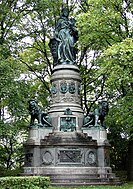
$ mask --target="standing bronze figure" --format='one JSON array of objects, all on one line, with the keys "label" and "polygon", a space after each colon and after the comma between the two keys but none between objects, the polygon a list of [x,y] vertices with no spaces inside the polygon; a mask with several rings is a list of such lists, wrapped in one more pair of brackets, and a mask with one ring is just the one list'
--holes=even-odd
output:
[{"label": "standing bronze figure", "polygon": [[76,62],[76,57],[77,49],[75,48],[75,44],[78,38],[78,33],[75,27],[75,19],[71,18],[70,19],[68,18],[69,14],[69,12],[68,8],[64,8],[62,11],[62,14],[57,23],[54,34],[54,38],[50,40],[50,48],[53,56],[54,62],[54,66],[58,64],[75,64]]}]

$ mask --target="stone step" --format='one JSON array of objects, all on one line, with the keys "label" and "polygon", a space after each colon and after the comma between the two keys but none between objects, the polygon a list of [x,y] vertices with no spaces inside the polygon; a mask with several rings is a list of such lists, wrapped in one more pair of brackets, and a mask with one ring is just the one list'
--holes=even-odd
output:
[{"label": "stone step", "polygon": [[52,186],[66,186],[70,187],[77,186],[95,186],[99,185],[97,186],[102,185],[106,185],[104,186],[109,185],[120,185],[123,183],[120,181],[106,181],[108,182],[104,181],[106,182],[88,182],[80,183],[74,182],[64,183],[66,182],[62,183],[59,183],[55,182],[57,183],[52,182],[51,185]]},{"label": "stone step", "polygon": [[109,174],[101,174],[103,175],[99,174],[101,175],[97,174],[76,174],[72,173],[74,174],[63,174],[65,175],[61,174],[51,175],[52,174],[47,174],[48,177],[51,177],[51,179],[80,179],[78,178],[83,179],[115,179],[118,177],[115,177],[115,175],[111,173]]},{"label": "stone step", "polygon": [[86,143],[86,145],[90,144],[92,145],[96,145],[96,140],[92,140],[92,137],[88,136],[87,136],[86,132],[85,134],[78,132],[80,133],[76,132],[57,132],[55,133],[51,133],[43,139],[41,139],[41,144],[47,145],[50,144],[63,144],[63,145],[67,143],[69,143],[67,144],[73,143],[81,145],[83,144],[85,145]]},{"label": "stone step", "polygon": [[65,175],[58,174],[56,175],[46,175],[46,176],[50,177],[50,178],[52,185],[59,185],[57,186],[62,185],[75,185],[76,182],[76,185],[93,185],[91,184],[96,185],[98,183],[106,185],[112,184],[117,185],[115,184],[120,185],[121,183],[121,182],[118,177],[114,177],[114,175],[112,174],[104,175],[103,174],[101,179],[98,174],[94,174],[80,175],[82,174],[76,175],[77,174],[69,175],[65,174]]},{"label": "stone step", "polygon": [[92,137],[87,135],[87,133],[73,132],[57,132],[55,133],[48,133],[50,134],[46,136],[45,139],[49,138],[53,139],[51,138],[60,138],[71,139],[69,138],[75,139],[80,138],[78,139],[84,140],[85,139],[92,140]]},{"label": "stone step", "polygon": [[[74,175],[76,176],[68,175],[63,175],[59,174],[58,176],[58,173],[55,177],[55,175],[50,175],[46,174],[48,175],[42,175],[50,178],[51,185],[54,186],[81,186],[82,184],[82,186],[86,185],[84,186],[95,185],[121,185],[122,183],[118,177],[112,178],[102,177],[104,178],[100,178],[96,177],[99,175],[96,176],[96,174],[82,175]],[[28,174],[21,174],[21,176],[31,176],[31,173],[30,175]],[[36,175],[34,174],[33,174],[34,176]]]}]

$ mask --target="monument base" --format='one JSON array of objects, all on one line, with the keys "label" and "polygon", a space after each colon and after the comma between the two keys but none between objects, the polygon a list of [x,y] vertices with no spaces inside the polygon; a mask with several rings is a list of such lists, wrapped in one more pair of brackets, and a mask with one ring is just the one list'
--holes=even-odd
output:
[{"label": "monument base", "polygon": [[109,167],[102,168],[98,167],[90,167],[92,168],[86,167],[68,167],[61,166],[63,167],[51,167],[47,168],[41,167],[24,167],[25,175],[37,175],[46,176],[50,177],[51,183],[51,185],[59,186],[63,186],[86,185],[120,185],[121,183],[119,179],[112,172],[111,168]]},{"label": "monument base", "polygon": [[[78,185],[111,185],[121,184],[120,183],[119,179],[113,174],[109,164],[109,148],[110,146],[107,140],[105,141],[100,141],[99,145],[96,140],[95,140],[86,133],[78,132],[54,132],[45,136],[43,140],[41,137],[40,142],[34,138],[30,139],[24,144],[25,148],[25,154],[26,154],[25,158],[24,175],[36,175],[49,176],[51,180],[51,185],[66,185],[64,186],[71,185],[69,186]],[[31,136],[31,137],[36,136],[33,133],[37,131],[34,129]],[[42,129],[40,133],[43,133]]]}]

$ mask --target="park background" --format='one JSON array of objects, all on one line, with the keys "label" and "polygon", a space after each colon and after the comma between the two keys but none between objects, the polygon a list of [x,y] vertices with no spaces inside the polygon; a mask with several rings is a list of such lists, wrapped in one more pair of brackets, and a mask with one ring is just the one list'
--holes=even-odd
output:
[{"label": "park background", "polygon": [[48,106],[50,98],[50,81],[53,65],[53,61],[49,47],[49,41],[52,37],[55,26],[60,15],[63,5],[68,6],[70,11],[70,16],[76,19],[76,24],[79,34],[79,38],[76,45],[78,49],[77,64],[79,66],[82,79],[82,106],[87,115],[96,107],[99,101],[104,99],[109,102],[109,112],[106,118],[106,123],[108,134],[108,138],[111,144],[110,155],[111,167],[120,177],[124,181],[128,180],[133,181],[133,98],[133,43],[132,39],[133,35],[133,2],[129,0],[65,0],[50,0],[2,0],[0,3],[0,76],[1,80],[0,85],[0,176],[18,175],[22,170],[24,159],[23,143],[26,139],[28,134],[29,118],[29,113],[27,109],[29,99],[36,98],[42,107]]}]

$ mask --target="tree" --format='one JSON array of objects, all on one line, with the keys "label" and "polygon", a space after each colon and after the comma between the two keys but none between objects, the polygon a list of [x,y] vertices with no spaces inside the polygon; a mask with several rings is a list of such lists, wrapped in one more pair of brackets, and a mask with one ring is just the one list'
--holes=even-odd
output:
[{"label": "tree", "polygon": [[20,142],[19,137],[23,136],[23,132],[25,137],[27,129],[25,127],[27,124],[27,108],[26,106],[27,92],[30,87],[29,82],[27,82],[21,79],[21,74],[23,69],[24,71],[24,66],[20,66],[16,59],[13,58],[10,54],[6,56],[2,54],[2,50],[1,48],[0,67],[0,73],[1,77],[0,88],[1,88],[0,92],[1,102],[0,107],[1,111],[0,124],[0,147],[1,151],[0,160],[0,166],[7,169],[11,169],[17,167],[22,164],[22,140],[20,145]]},{"label": "tree", "polygon": [[27,124],[27,117],[28,113],[27,109],[27,105],[26,103],[28,95],[30,96],[30,85],[31,81],[26,80],[22,73],[26,70],[24,65],[20,64],[20,62],[16,57],[15,59],[16,53],[16,36],[17,30],[16,32],[16,27],[21,16],[23,16],[23,13],[26,7],[24,4],[21,5],[20,1],[11,1],[5,0],[7,1],[1,1],[1,5],[0,8],[1,12],[0,19],[0,74],[1,78],[0,87],[1,88],[0,93],[0,147],[1,151],[0,160],[0,166],[7,169],[11,169],[22,165],[22,142],[20,146],[20,140],[17,139],[22,136],[22,132],[26,132],[27,129],[24,129]]},{"label": "tree", "polygon": [[[89,99],[89,92],[95,88],[97,98],[94,100],[107,99],[110,103],[110,109],[107,121],[107,125],[109,126],[109,130],[111,137],[116,139],[116,143],[112,143],[114,147],[118,149],[116,144],[131,140],[132,142],[132,125],[133,121],[132,116],[132,95],[133,87],[132,72],[133,74],[132,65],[132,59],[133,61],[132,53],[133,49],[132,40],[133,33],[132,32],[132,13],[133,3],[130,1],[124,1],[94,0],[87,1],[80,1],[82,2],[81,6],[83,11],[78,18],[78,25],[80,32],[80,41],[82,49],[84,49],[85,55],[88,56],[88,52],[95,51],[97,55],[94,60],[89,63],[87,58],[87,69],[85,69],[84,75],[85,79],[88,78],[88,72],[90,79],[92,75],[92,80],[89,79],[90,83],[88,82],[89,86],[84,90],[88,89],[83,93],[87,93],[87,98],[85,102],[86,107],[92,104],[91,99]],[[116,158],[120,157],[119,166],[117,161],[116,167],[121,167],[122,163],[120,163],[123,157],[121,152],[123,151],[122,146],[120,151],[117,151],[117,155],[112,153]],[[100,82],[104,85],[99,84],[101,77],[104,82]],[[123,152],[127,152],[127,144]]]},{"label": "tree", "polygon": [[[118,141],[118,137],[119,138],[121,138],[121,141],[126,141],[123,143],[128,144],[127,141],[129,141],[129,145],[131,146],[132,142],[132,135],[133,131],[132,126],[133,120],[132,116],[133,112],[132,108],[133,100],[133,78],[133,73],[132,64],[133,56],[132,54],[133,50],[133,46],[132,39],[128,38],[120,42],[115,44],[111,47],[104,51],[104,53],[101,57],[103,56],[104,58],[100,60],[103,61],[100,71],[106,75],[107,77],[106,84],[108,88],[108,92],[112,100],[112,104],[115,104],[111,107],[110,116],[108,123],[109,124],[111,133],[118,133],[119,133],[119,137],[117,136],[116,140]],[[127,153],[127,146],[126,144],[125,149],[121,155],[121,159],[124,155],[124,160],[126,165]],[[115,124],[111,126],[111,119],[115,120]],[[129,179],[132,179],[132,174],[129,173]],[[122,160],[119,165],[123,166],[123,164]],[[122,147],[125,145],[122,145],[121,149],[122,151]],[[114,139],[115,134],[113,136]],[[119,148],[120,150],[120,145]]]},{"label": "tree", "polygon": [[[48,83],[49,78],[51,74],[52,64],[51,55],[48,46],[49,38],[52,33],[50,32],[53,26],[56,22],[56,12],[60,12],[62,5],[62,1],[57,2],[53,1],[49,2],[48,0],[42,1],[18,1],[20,0],[10,1],[6,0],[1,2],[1,6],[0,8],[1,12],[0,21],[0,64],[1,79],[0,104],[0,146],[2,153],[0,157],[0,165],[8,169],[11,169],[21,165],[22,157],[22,142],[20,145],[20,140],[18,140],[18,137],[22,136],[22,133],[27,131],[26,126],[28,126],[28,120],[27,101],[32,98],[36,97],[44,108],[47,104],[47,100],[48,92],[50,92],[50,87]],[[57,9],[54,9],[56,5]]]},{"label": "tree", "polygon": [[[0,8],[1,12],[0,21],[0,64],[1,79],[0,104],[0,114],[1,120],[0,124],[1,142],[0,147],[4,154],[0,158],[1,165],[4,165],[6,150],[7,146],[4,146],[4,141],[10,142],[10,144],[19,144],[18,136],[22,134],[22,130],[26,131],[27,121],[28,121],[27,102],[30,98],[36,97],[43,107],[47,106],[47,100],[50,90],[50,85],[49,81],[51,76],[53,65],[50,50],[48,44],[63,6],[63,0],[55,1],[43,0],[26,0],[22,1],[16,0],[15,1],[3,0]],[[133,3],[129,0],[118,1],[100,0],[76,1],[67,0],[65,6],[69,6],[71,16],[77,16],[79,35],[79,41],[78,45],[79,49],[78,65],[79,65],[82,78],[83,94],[83,107],[87,115],[98,100],[105,99],[109,100],[110,104],[110,112],[107,121],[107,125],[109,125],[110,133],[119,138],[118,144],[126,140],[127,142],[127,135],[131,140],[132,132],[131,104],[132,92],[132,25],[131,19]],[[15,160],[17,154],[12,153],[10,162],[18,162],[16,163],[11,163],[11,166],[5,166],[10,168],[16,165],[20,165],[19,160]],[[122,149],[116,153],[120,163],[122,158]],[[18,158],[22,156],[18,149]],[[10,133],[4,134],[8,128]],[[8,151],[13,148],[8,145]],[[123,132],[125,138],[122,139]],[[20,146],[15,145],[16,149]]]},{"label": "tree", "polygon": [[[22,167],[24,159],[23,147],[22,143],[27,135],[26,134],[25,130],[20,130],[19,126],[18,128],[16,121],[15,123],[11,122],[6,124],[1,122],[0,137],[0,148],[1,152],[0,157],[0,167],[3,168],[1,167],[8,169],[15,169],[21,167]],[[14,123],[15,125],[13,125]]]}]

